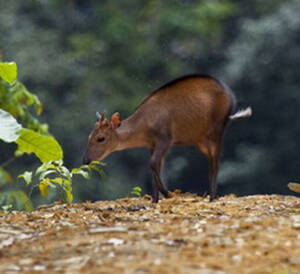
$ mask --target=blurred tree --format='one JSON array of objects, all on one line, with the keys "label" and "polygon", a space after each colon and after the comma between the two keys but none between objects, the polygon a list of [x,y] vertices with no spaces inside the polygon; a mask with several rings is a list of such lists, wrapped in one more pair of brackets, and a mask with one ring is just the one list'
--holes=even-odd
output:
[{"label": "blurred tree", "polygon": [[[80,164],[87,137],[93,125],[95,111],[120,112],[122,119],[129,115],[149,92],[175,77],[194,72],[210,73],[218,75],[236,90],[241,101],[252,104],[257,112],[256,105],[262,103],[258,87],[252,96],[254,82],[243,84],[243,71],[257,62],[257,55],[245,54],[257,48],[269,51],[270,47],[274,48],[274,55],[279,48],[271,42],[260,48],[267,35],[256,27],[262,28],[263,21],[272,18],[272,32],[280,31],[282,22],[280,12],[294,3],[293,1],[273,0],[260,1],[214,0],[138,1],[85,1],[75,0],[37,1],[1,1],[0,6],[0,48],[5,60],[15,59],[20,66],[20,79],[45,102],[45,111],[44,118],[50,125],[53,133],[64,147],[66,164],[72,166]],[[220,179],[225,183],[221,190],[225,192],[234,190],[229,183],[242,182],[250,188],[234,188],[235,194],[262,191],[260,187],[252,182],[248,174],[263,174],[261,161],[271,147],[265,146],[266,139],[254,135],[258,122],[255,115],[253,120],[232,125],[226,143],[224,172]],[[108,182],[104,184],[84,183],[75,186],[75,197],[79,200],[85,199],[116,198],[128,193],[133,186],[143,184],[148,176],[147,154],[140,149],[132,151],[113,154],[107,161]],[[175,149],[168,158],[166,175],[170,178],[170,188],[180,187],[184,190],[203,192],[206,186],[198,183],[206,180],[205,162],[194,149]],[[262,117],[269,123],[277,123],[273,118],[272,107],[262,109],[269,112]],[[260,131],[271,131],[272,127],[264,124],[258,127]],[[249,37],[248,25],[252,26],[251,35],[257,32],[260,39]],[[257,65],[257,74],[267,69],[263,66]],[[255,164],[249,165],[248,155],[255,159]],[[242,40],[245,52],[238,46]],[[264,81],[263,89],[271,83]],[[282,94],[278,94],[277,101],[281,101]],[[237,166],[236,159],[244,166]],[[238,145],[243,139],[245,144]],[[297,19],[290,17],[291,22]],[[275,191],[283,191],[281,187]],[[32,164],[27,162],[27,168]]]},{"label": "blurred tree", "polygon": [[[239,189],[243,193],[290,193],[286,187],[287,181],[300,177],[298,149],[300,149],[298,139],[300,131],[299,119],[300,97],[299,88],[300,84],[297,69],[300,65],[299,39],[300,35],[300,17],[298,16],[300,9],[300,1],[291,1],[281,6],[274,13],[258,20],[243,20],[241,34],[226,52],[228,61],[224,70],[228,82],[234,83],[235,89],[242,92],[241,101],[251,104],[254,109],[254,117],[248,122],[232,126],[235,131],[234,138],[227,146],[227,150],[235,151],[235,162],[228,162],[224,165],[220,178],[225,183],[240,183]],[[235,146],[239,139],[248,139],[248,144]]]}]

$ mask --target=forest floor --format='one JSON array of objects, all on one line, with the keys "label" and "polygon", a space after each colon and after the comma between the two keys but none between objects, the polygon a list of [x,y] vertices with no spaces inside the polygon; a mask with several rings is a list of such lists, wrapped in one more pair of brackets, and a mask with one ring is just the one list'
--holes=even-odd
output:
[{"label": "forest floor", "polygon": [[56,204],[40,208],[30,213],[22,212],[0,213],[0,273],[196,273],[207,274],[238,273],[272,273],[277,274],[300,273],[300,198],[291,196],[267,195],[258,195],[242,197],[228,196],[222,197],[211,203],[206,198],[187,193],[182,194],[173,192],[173,198],[161,200],[158,204],[152,204],[148,195],[138,198],[127,198],[115,201],[90,202],[70,205]]}]

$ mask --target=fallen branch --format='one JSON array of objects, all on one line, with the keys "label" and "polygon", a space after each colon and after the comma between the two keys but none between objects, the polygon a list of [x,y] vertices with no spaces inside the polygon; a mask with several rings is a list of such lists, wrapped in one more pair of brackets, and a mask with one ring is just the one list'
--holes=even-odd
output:
[{"label": "fallen branch", "polygon": [[300,193],[300,184],[291,182],[288,184],[288,188],[293,191],[299,193]]}]

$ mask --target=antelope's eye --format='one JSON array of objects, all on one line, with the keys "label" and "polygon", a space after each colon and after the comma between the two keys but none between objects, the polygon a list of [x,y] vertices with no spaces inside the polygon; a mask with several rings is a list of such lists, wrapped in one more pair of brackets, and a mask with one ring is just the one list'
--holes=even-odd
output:
[{"label": "antelope's eye", "polygon": [[101,142],[105,141],[105,138],[103,137],[98,137],[97,140],[97,142]]}]

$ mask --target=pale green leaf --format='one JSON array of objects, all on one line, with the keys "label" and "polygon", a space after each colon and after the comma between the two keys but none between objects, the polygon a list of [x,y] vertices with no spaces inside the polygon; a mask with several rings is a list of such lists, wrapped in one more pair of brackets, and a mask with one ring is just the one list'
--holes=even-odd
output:
[{"label": "pale green leaf", "polygon": [[99,161],[93,161],[88,165],[97,165],[106,166],[106,163]]},{"label": "pale green leaf", "polygon": [[7,212],[13,208],[13,206],[14,205],[11,204],[2,206],[1,207],[4,212]]},{"label": "pale green leaf", "polygon": [[1,109],[0,110],[0,139],[1,139],[6,142],[13,142],[17,140],[20,134],[20,131],[22,127],[11,114]]},{"label": "pale green leaf", "polygon": [[80,175],[86,179],[89,179],[90,178],[89,174],[90,173],[79,168],[75,168],[73,169],[72,170],[72,174]]},{"label": "pale green leaf", "polygon": [[60,166],[59,169],[58,168],[60,174],[65,177],[69,179],[70,181],[72,177],[72,176],[71,172],[64,166]]},{"label": "pale green leaf", "polygon": [[20,157],[24,155],[24,152],[20,151],[21,150],[16,149],[14,153],[14,155],[16,158]]},{"label": "pale green leaf", "polygon": [[51,170],[47,170],[43,172],[42,172],[39,178],[39,180],[44,180],[47,175],[54,173],[56,173],[56,170],[55,170],[49,169]]},{"label": "pale green leaf", "polygon": [[22,178],[25,180],[25,181],[28,186],[31,182],[32,180],[32,172],[25,171],[25,172],[17,177]]},{"label": "pale green leaf", "polygon": [[63,164],[63,160],[61,159],[54,161],[55,164],[59,166],[62,166]]},{"label": "pale green leaf", "polygon": [[15,81],[17,77],[17,66],[15,62],[0,62],[0,77],[5,81],[9,83],[11,83]]},{"label": "pale green leaf", "polygon": [[22,128],[20,132],[20,135],[16,142],[18,145],[18,149],[26,153],[33,153],[44,163],[61,159],[63,158],[63,152],[59,144],[53,137],[41,135],[31,130]]},{"label": "pale green leaf", "polygon": [[38,167],[35,173],[37,174],[47,171],[49,169],[54,169],[57,167],[53,164],[51,163],[53,162],[48,162],[44,163]]},{"label": "pale green leaf", "polygon": [[62,184],[66,182],[64,181],[68,181],[63,178],[59,177],[51,179],[50,179],[49,178],[50,181],[56,184],[62,185]]}]

